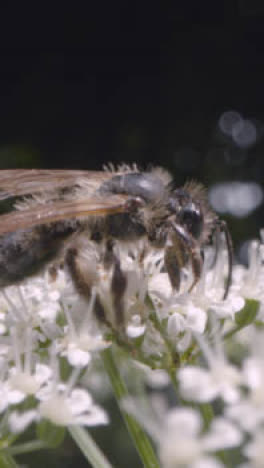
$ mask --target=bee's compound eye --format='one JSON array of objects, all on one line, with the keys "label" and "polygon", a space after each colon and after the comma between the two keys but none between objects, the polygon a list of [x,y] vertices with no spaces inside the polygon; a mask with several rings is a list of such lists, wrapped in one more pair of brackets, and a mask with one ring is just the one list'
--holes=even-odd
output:
[{"label": "bee's compound eye", "polygon": [[198,239],[202,231],[203,227],[203,216],[199,208],[192,203],[183,208],[180,213],[180,221],[181,223],[188,231],[194,238]]}]

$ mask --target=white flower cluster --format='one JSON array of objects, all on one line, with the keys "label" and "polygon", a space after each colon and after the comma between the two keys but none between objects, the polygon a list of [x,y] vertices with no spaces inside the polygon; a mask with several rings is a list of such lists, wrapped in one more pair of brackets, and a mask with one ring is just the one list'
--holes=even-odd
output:
[{"label": "white flower cluster", "polygon": [[163,468],[224,468],[222,462],[215,457],[215,453],[221,450],[229,449],[238,446],[242,440],[241,432],[233,423],[223,416],[215,417],[209,429],[205,430],[201,415],[197,409],[178,407],[169,409],[164,402],[165,401],[154,395],[151,402],[151,406],[146,406],[145,402],[130,398],[124,401],[124,408],[136,418],[149,433],[157,444],[160,461]]},{"label": "white flower cluster", "polygon": [[[231,364],[224,352],[222,341],[216,335],[214,344],[209,346],[203,337],[197,337],[203,353],[207,368],[191,365],[179,370],[178,375],[181,395],[186,401],[207,404],[218,400],[222,402],[222,414],[225,419],[226,428],[221,435],[230,442],[230,446],[241,446],[241,455],[246,461],[240,466],[256,468],[263,466],[264,454],[264,395],[263,391],[264,385],[264,330],[258,330],[250,327],[247,331],[248,337],[247,357],[243,359],[239,365]],[[225,440],[221,441],[221,436],[219,433],[219,449],[227,448]],[[213,421],[212,426],[217,419]]]},{"label": "white flower cluster", "polygon": [[[127,402],[127,410],[131,411],[148,430],[157,444],[162,467],[218,468],[224,465],[215,456],[216,452],[243,444],[244,466],[261,467],[264,459],[264,391],[264,332],[253,333],[245,339],[241,333],[241,342],[248,351],[247,358],[239,365],[231,362],[224,349],[223,338],[233,333],[240,323],[237,318],[249,299],[257,301],[259,305],[255,318],[259,323],[264,321],[264,289],[263,246],[256,242],[252,244],[248,269],[240,265],[234,268],[232,285],[227,298],[223,300],[227,270],[226,254],[223,249],[216,257],[209,249],[206,253],[202,277],[193,290],[188,292],[192,279],[188,268],[182,270],[181,290],[175,293],[163,268],[163,250],[150,249],[143,240],[131,245],[115,245],[115,255],[120,262],[106,265],[102,261],[102,247],[88,244],[87,261],[92,261],[93,279],[89,300],[83,298],[77,293],[67,272],[62,269],[51,275],[48,271],[2,291],[0,298],[0,410],[11,432],[21,432],[31,423],[45,418],[57,425],[66,426],[77,424],[86,425],[106,424],[109,420],[106,412],[94,402],[86,386],[89,381],[87,370],[91,369],[98,353],[115,342],[144,366],[149,365],[144,381],[156,388],[169,383],[163,372],[176,375],[182,399],[199,405],[221,400],[223,409],[205,431],[199,410],[183,408],[166,409],[155,419]],[[115,285],[117,270],[124,287],[120,288]],[[99,303],[103,312],[99,320],[95,306]],[[66,377],[62,371],[61,362],[67,362]],[[97,383],[91,378],[90,389]],[[204,357],[199,361],[199,354]]]},{"label": "white flower cluster", "polygon": [[[251,328],[249,332],[251,345],[248,350],[248,357],[243,360],[240,365],[231,364],[225,354],[222,341],[217,333],[215,337],[215,342],[211,345],[201,336],[196,336],[203,353],[204,362],[208,367],[189,365],[179,370],[177,374],[180,394],[184,401],[184,407],[168,408],[164,396],[153,396],[151,402],[146,403],[146,399],[129,398],[124,401],[124,408],[136,418],[149,433],[157,445],[162,468],[222,468],[226,466],[235,466],[241,468],[260,468],[264,466],[264,332]],[[235,464],[232,455],[228,458],[228,451],[236,448],[238,460]],[[216,407],[216,414],[209,412]],[[198,405],[196,410],[193,405]],[[220,456],[225,452],[225,457]]]},{"label": "white flower cluster", "polygon": [[[151,408],[146,404],[146,400],[129,399],[124,402],[124,406],[145,428],[156,442],[162,467],[167,468],[220,468],[226,466],[238,466],[242,468],[260,468],[264,466],[264,324],[263,318],[264,296],[264,247],[260,242],[252,241],[249,251],[249,266],[235,265],[232,284],[227,300],[221,300],[223,292],[223,276],[226,270],[225,260],[220,256],[213,268],[205,268],[203,278],[193,292],[169,296],[166,292],[169,288],[165,274],[161,273],[152,280],[159,285],[152,293],[160,299],[160,306],[155,309],[161,320],[167,318],[168,336],[175,341],[175,345],[179,351],[185,351],[194,338],[202,355],[194,364],[188,364],[176,371],[180,395],[184,402],[184,407],[167,408],[164,398],[153,403]],[[233,348],[240,347],[238,356],[231,350],[230,357],[225,349],[225,339],[234,334]],[[215,408],[216,414],[206,415],[204,421],[201,415],[209,409]],[[251,318],[247,316],[253,303],[254,313]],[[227,453],[236,448],[236,459]],[[182,335],[179,331],[182,323]]]},{"label": "white flower cluster", "polygon": [[[12,432],[21,432],[33,421],[40,421],[43,417],[58,426],[81,425],[95,425],[108,423],[108,417],[105,411],[93,402],[91,394],[80,383],[80,375],[83,368],[89,364],[92,352],[110,345],[103,340],[99,329],[94,329],[95,324],[93,320],[88,324],[88,318],[91,314],[92,300],[87,306],[78,298],[67,275],[60,269],[55,279],[50,278],[49,272],[31,279],[18,286],[11,286],[2,291],[0,302],[1,313],[0,342],[0,393],[1,397],[0,410],[3,414],[9,408],[8,426]],[[60,360],[66,357],[69,364],[66,378],[62,379],[60,368]],[[34,400],[34,404],[25,410],[25,402]],[[77,321],[72,320],[76,312]]]}]

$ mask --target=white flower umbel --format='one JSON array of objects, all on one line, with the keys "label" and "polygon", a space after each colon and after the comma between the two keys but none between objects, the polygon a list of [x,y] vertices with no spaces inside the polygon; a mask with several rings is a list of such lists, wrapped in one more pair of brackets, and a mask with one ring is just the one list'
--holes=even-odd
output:
[{"label": "white flower umbel", "polygon": [[[45,419],[58,426],[107,424],[108,418],[104,410],[95,403],[87,389],[93,387],[91,373],[94,369],[98,352],[102,350],[104,355],[111,354],[105,348],[114,342],[126,352],[120,353],[120,366],[127,367],[127,360],[131,357],[152,369],[137,381],[134,372],[134,388],[143,388],[145,384],[160,389],[168,384],[168,375],[175,385],[178,378],[182,399],[205,403],[221,397],[223,405],[228,405],[234,424],[223,418],[214,418],[209,426],[205,428],[197,411],[177,408],[160,412],[151,411],[147,413],[136,403],[131,412],[148,431],[156,442],[163,468],[187,467],[192,468],[222,466],[214,453],[240,444],[241,435],[234,425],[239,424],[242,431],[245,427],[231,411],[239,403],[246,403],[252,411],[252,399],[260,402],[258,408],[263,408],[259,390],[264,387],[263,377],[256,378],[262,371],[254,353],[240,369],[230,363],[223,349],[220,330],[224,318],[234,322],[235,314],[244,306],[245,298],[235,281],[227,298],[223,302],[224,284],[227,272],[226,256],[218,252],[216,264],[206,259],[201,279],[190,293],[189,288],[192,281],[191,264],[182,269],[182,279],[180,291],[173,290],[164,267],[164,249],[153,249],[145,240],[129,245],[116,242],[108,252],[103,242],[98,244],[86,239],[82,260],[91,274],[91,283],[86,284],[86,290],[77,292],[67,271],[59,270],[53,279],[47,272],[24,282],[19,286],[7,288],[0,301],[0,410],[4,419],[8,419],[11,432],[21,432],[30,424]],[[252,439],[264,423],[261,410],[258,419],[252,426]],[[198,357],[199,346],[203,357],[199,365],[188,366],[189,360]],[[104,380],[98,378],[94,387],[104,385]],[[69,379],[62,378],[59,369],[64,369]],[[207,319],[215,316],[215,328]],[[113,356],[117,348],[113,346]],[[187,363],[185,368],[179,367]]]}]

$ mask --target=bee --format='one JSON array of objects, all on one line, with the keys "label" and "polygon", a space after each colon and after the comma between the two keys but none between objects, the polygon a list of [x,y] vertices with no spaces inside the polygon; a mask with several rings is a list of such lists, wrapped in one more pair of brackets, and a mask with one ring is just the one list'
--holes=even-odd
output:
[{"label": "bee", "polygon": [[171,176],[159,167],[146,171],[141,171],[135,166],[123,166],[116,169],[110,168],[103,171],[59,170],[0,170],[0,208],[7,200],[14,208],[0,216],[0,288],[14,284],[35,273],[61,255],[77,289],[83,296],[89,298],[91,294],[91,285],[87,267],[82,255],[84,244],[83,239],[87,238],[91,242],[105,244],[105,260],[114,263],[115,272],[113,282],[117,298],[125,287],[125,282],[120,269],[120,261],[114,253],[114,244],[119,241],[130,243],[144,237],[152,248],[164,249],[164,266],[174,290],[179,290],[181,283],[181,271],[189,264],[192,271],[193,279],[190,290],[195,286],[201,276],[203,264],[203,253],[205,246],[222,231],[226,240],[228,255],[228,272],[224,296],[226,298],[230,286],[232,269],[232,245],[230,235],[226,225],[209,207],[204,187],[198,183],[190,182],[179,188],[174,186]]}]

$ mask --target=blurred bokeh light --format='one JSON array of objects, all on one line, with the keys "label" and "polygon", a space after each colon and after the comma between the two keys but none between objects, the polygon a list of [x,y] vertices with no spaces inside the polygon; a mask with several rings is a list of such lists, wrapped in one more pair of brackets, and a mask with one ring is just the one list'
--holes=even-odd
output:
[{"label": "blurred bokeh light", "polygon": [[227,213],[240,218],[248,216],[258,207],[259,207],[263,200],[263,191],[260,185],[254,182],[241,182],[236,181],[232,182],[228,182],[216,184],[209,189],[209,200],[213,208],[219,213]]}]

